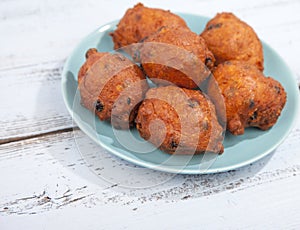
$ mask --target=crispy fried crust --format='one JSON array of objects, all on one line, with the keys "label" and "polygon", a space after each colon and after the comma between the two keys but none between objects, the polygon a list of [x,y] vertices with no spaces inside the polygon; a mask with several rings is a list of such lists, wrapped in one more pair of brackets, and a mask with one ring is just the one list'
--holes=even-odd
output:
[{"label": "crispy fried crust", "polygon": [[137,107],[143,99],[148,87],[143,73],[139,68],[139,67],[120,54],[100,53],[95,49],[90,49],[86,55],[87,60],[86,61],[81,68],[78,74],[78,79],[82,105],[84,106],[93,112],[102,120],[109,120],[115,128],[126,129],[132,126],[136,115]]},{"label": "crispy fried crust", "polygon": [[152,88],[147,92],[146,97],[139,109],[136,121],[137,128],[141,136],[165,152],[172,154],[189,154],[202,153],[206,151],[217,153],[222,153],[224,149],[222,144],[223,138],[223,129],[218,123],[214,106],[206,96],[199,91],[184,89],[174,86],[164,86],[166,87]]},{"label": "crispy fried crust", "polygon": [[139,3],[132,8],[128,9],[123,17],[120,21],[115,31],[111,35],[113,39],[114,45],[114,50],[137,42],[156,31],[163,26],[171,25],[175,25],[188,28],[184,20],[178,16],[170,12],[165,10],[145,7],[143,4]]},{"label": "crispy fried crust", "polygon": [[249,25],[242,21],[233,14],[231,13],[219,13],[212,19],[208,22],[205,29],[201,35],[205,40],[209,48],[213,53],[216,59],[216,64],[222,63],[222,62],[230,60],[236,60],[245,61],[257,66],[258,69],[262,70],[264,69],[263,64],[263,52],[262,45],[258,37],[253,29]]},{"label": "crispy fried crust", "polygon": [[[239,135],[244,133],[244,128],[252,126],[257,127],[263,130],[266,130],[273,126],[276,122],[281,113],[286,101],[286,93],[282,85],[277,81],[270,77],[265,77],[262,72],[257,69],[256,67],[245,62],[235,61],[227,61],[217,66],[217,68],[212,72],[218,84],[225,101],[227,121],[227,128],[233,135]],[[213,96],[215,92],[209,92],[211,98],[214,103],[218,103],[216,99]],[[213,87],[208,87],[208,90],[214,90]]]},{"label": "crispy fried crust", "polygon": [[146,38],[141,46],[140,55],[141,63],[146,74],[157,83],[161,79],[171,82],[181,87],[193,89],[197,87],[209,76],[210,72],[209,68],[213,68],[215,60],[213,53],[209,51],[203,38],[198,35],[187,28],[181,27],[164,27]]}]

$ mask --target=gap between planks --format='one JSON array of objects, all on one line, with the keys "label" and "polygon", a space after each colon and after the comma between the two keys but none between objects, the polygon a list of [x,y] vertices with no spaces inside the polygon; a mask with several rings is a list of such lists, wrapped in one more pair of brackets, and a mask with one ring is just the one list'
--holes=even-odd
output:
[{"label": "gap between planks", "polygon": [[5,139],[1,139],[0,141],[0,145],[5,144],[7,144],[13,142],[21,141],[30,139],[35,138],[37,138],[45,136],[53,135],[61,133],[70,132],[74,131],[75,130],[79,130],[79,129],[76,125],[75,127],[71,127],[57,130],[45,132],[44,133],[34,134],[26,136],[13,137]]}]

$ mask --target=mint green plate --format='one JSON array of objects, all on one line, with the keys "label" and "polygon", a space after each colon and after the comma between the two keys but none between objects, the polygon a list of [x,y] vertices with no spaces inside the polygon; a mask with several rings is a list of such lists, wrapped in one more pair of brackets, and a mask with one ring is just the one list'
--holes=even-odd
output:
[{"label": "mint green plate", "polygon": [[[132,141],[132,136],[138,140],[143,141],[139,136],[136,130],[128,131],[121,131],[118,135],[123,137],[123,146],[117,139],[110,124],[106,122],[101,122],[90,112],[80,105],[80,97],[77,91],[77,74],[80,67],[85,61],[85,52],[90,48],[96,47],[100,51],[109,51],[113,50],[113,44],[109,33],[114,30],[118,20],[102,26],[83,39],[66,61],[62,75],[62,91],[65,104],[77,125],[84,132],[97,143],[109,152],[137,165],[146,167],[157,170],[174,173],[195,174],[213,173],[222,172],[235,169],[252,163],[264,157],[269,154],[279,146],[287,136],[293,127],[297,118],[297,114],[299,107],[299,94],[295,76],[282,59],[273,49],[263,42],[264,55],[265,59],[265,76],[271,76],[280,82],[287,92],[287,102],[277,123],[269,131],[263,131],[253,128],[246,129],[245,134],[240,136],[233,136],[226,133],[224,144],[225,150],[223,154],[219,156],[206,156],[206,160],[210,160],[209,167],[201,167],[200,163],[202,159],[203,155],[197,155],[190,158],[186,156],[171,156],[157,149],[146,153],[137,153],[138,151],[129,150],[124,146],[124,142],[128,136],[128,146]],[[185,19],[192,31],[199,33],[203,30],[209,18],[201,16],[188,14],[179,13],[180,16]],[[140,151],[153,147],[148,143],[142,143]],[[137,144],[136,148],[140,148]]]}]

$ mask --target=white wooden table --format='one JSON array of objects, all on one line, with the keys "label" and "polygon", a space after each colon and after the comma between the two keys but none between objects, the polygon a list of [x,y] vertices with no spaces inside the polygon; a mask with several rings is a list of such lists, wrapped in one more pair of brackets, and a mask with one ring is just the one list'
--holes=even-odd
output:
[{"label": "white wooden table", "polygon": [[[86,135],[76,128],[63,103],[60,86],[62,68],[66,58],[81,39],[96,28],[105,23],[120,18],[127,8],[131,7],[137,2],[133,1],[99,0],[74,1],[60,0],[1,0],[0,5],[0,76],[1,82],[0,131],[0,229],[247,229],[300,229],[300,124],[298,123],[284,143],[269,156],[253,164],[234,171],[211,175],[177,175],[170,179],[168,174],[144,170],[142,174],[137,171],[133,165],[113,156],[92,142]],[[145,5],[167,9],[177,12],[187,12],[211,17],[221,11],[231,11],[254,27],[259,36],[276,50],[285,59],[300,81],[300,0],[230,1],[189,0],[155,1],[146,0]],[[91,157],[98,156],[98,175],[92,173],[78,151],[78,143]],[[152,186],[137,189],[130,186],[146,182]]]}]

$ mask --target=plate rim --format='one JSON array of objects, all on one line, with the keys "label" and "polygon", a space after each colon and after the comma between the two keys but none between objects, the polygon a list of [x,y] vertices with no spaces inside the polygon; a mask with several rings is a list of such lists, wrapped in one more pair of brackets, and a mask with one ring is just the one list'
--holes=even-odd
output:
[{"label": "plate rim", "polygon": [[[77,121],[74,115],[74,111],[68,106],[67,93],[65,89],[65,77],[67,73],[70,62],[76,51],[84,42],[88,37],[95,33],[99,33],[99,30],[108,26],[114,26],[118,23],[120,19],[111,21],[100,26],[88,34],[79,41],[65,61],[61,75],[61,89],[64,103],[68,111],[72,118],[72,125],[75,122],[78,127],[90,138],[99,145],[110,153],[122,159],[137,165],[140,166],[159,171],[164,172],[179,174],[209,174],[225,172],[243,167],[255,162],[265,157],[273,152],[277,147],[283,143],[283,142],[291,132],[298,120],[300,112],[300,98],[299,94],[295,97],[296,99],[294,108],[295,112],[293,113],[294,117],[287,130],[281,138],[274,144],[269,148],[258,155],[242,162],[237,164],[232,165],[223,167],[205,169],[205,171],[201,171],[200,169],[191,169],[184,167],[181,169],[177,169],[170,166],[165,166],[161,164],[157,164],[139,159],[136,159],[129,156],[125,155],[110,147],[109,145],[105,144],[99,139],[95,135],[91,135],[90,131],[80,122]],[[290,73],[291,77],[294,81],[295,85],[294,90],[299,91],[298,88],[295,74],[280,55],[279,53],[274,50],[274,49],[261,39],[260,40],[263,45],[276,54],[280,61]],[[179,16],[196,17],[201,17],[210,20],[210,18],[206,16],[186,13],[180,12],[176,12]],[[100,32],[103,33],[107,31],[107,29]]]}]

